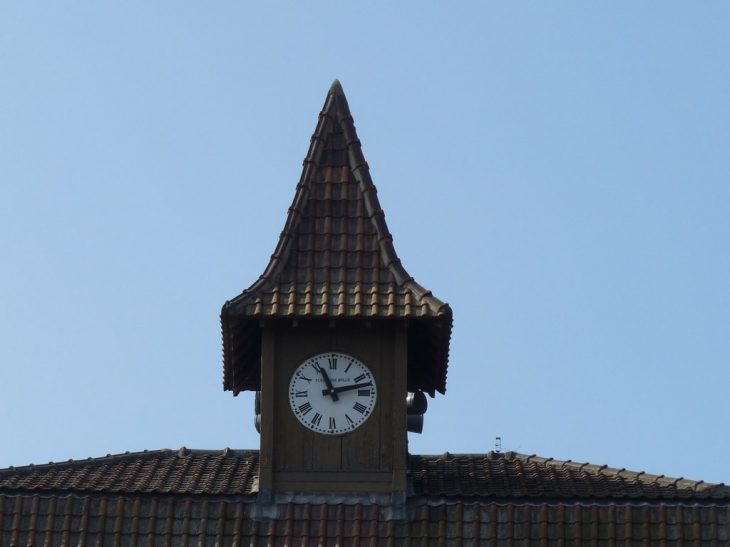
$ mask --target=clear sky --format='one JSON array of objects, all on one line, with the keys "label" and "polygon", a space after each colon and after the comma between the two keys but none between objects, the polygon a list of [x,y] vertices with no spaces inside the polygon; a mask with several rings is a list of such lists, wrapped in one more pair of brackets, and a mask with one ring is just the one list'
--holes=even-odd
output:
[{"label": "clear sky", "polygon": [[336,77],[342,82],[397,250],[409,274],[452,306],[455,318],[446,394],[430,401],[423,435],[410,435],[412,453],[488,452],[499,435],[505,450],[715,482],[730,482],[730,179],[730,2],[418,2],[28,2],[2,2],[0,23],[0,468],[159,448],[257,448],[252,395],[222,392],[220,306],[259,278],[276,244],[327,89]]}]

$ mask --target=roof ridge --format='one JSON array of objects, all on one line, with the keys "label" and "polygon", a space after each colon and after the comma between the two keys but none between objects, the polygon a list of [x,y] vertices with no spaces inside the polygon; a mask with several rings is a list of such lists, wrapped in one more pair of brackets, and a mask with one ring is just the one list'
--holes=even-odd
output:
[{"label": "roof ridge", "polygon": [[67,467],[87,465],[90,463],[100,463],[104,461],[113,460],[117,461],[128,458],[131,459],[137,459],[141,457],[152,457],[159,455],[174,452],[170,449],[165,448],[150,451],[146,449],[141,451],[134,452],[128,451],[121,453],[113,454],[109,453],[103,456],[89,457],[82,459],[70,459],[63,461],[52,461],[42,464],[29,464],[21,466],[9,466],[5,468],[0,468],[0,475],[4,472],[11,471],[17,472],[29,470],[42,470],[53,467],[57,468],[61,466]]},{"label": "roof ridge", "polygon": [[473,453],[455,453],[447,452],[443,454],[425,455],[410,454],[408,458],[442,460],[452,461],[456,459],[483,458],[491,460],[501,460],[519,462],[523,464],[536,464],[559,469],[568,469],[580,472],[585,472],[595,476],[615,476],[627,480],[638,480],[644,483],[657,483],[663,486],[674,486],[676,489],[681,482],[685,487],[703,490],[717,487],[730,488],[724,483],[708,483],[703,480],[694,480],[681,477],[668,477],[664,475],[649,474],[644,471],[634,471],[623,468],[617,468],[611,467],[606,464],[599,465],[588,462],[577,462],[570,460],[560,460],[538,456],[534,454],[529,455],[510,451],[501,452],[491,451],[485,454]]},{"label": "roof ridge", "polygon": [[328,94],[333,95],[344,95],[344,91],[343,90],[340,81],[337,79],[335,79],[332,84],[329,90]]},{"label": "roof ridge", "polygon": [[184,446],[177,450],[168,448],[150,450],[146,449],[134,452],[130,451],[113,454],[109,453],[103,456],[89,457],[82,459],[70,459],[63,461],[52,461],[42,464],[29,464],[21,466],[9,466],[5,468],[0,468],[0,475],[9,472],[16,473],[28,471],[42,471],[53,468],[83,467],[92,464],[102,464],[112,461],[117,462],[127,460],[151,459],[160,456],[169,456],[175,454],[180,457],[191,455],[203,456],[208,455],[219,455],[237,457],[258,457],[259,449],[231,449],[227,447],[223,449],[188,449]]}]

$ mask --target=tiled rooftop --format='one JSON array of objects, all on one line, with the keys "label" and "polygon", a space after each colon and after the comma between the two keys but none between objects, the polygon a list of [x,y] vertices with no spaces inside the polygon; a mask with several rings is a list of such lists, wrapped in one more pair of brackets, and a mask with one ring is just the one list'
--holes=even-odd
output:
[{"label": "tiled rooftop", "polygon": [[304,493],[280,496],[262,520],[255,493],[258,456],[256,451],[204,451],[179,449],[119,455],[87,460],[0,470],[0,546],[135,546],[362,547],[429,547],[501,545],[579,546],[584,545],[663,545],[726,546],[730,537],[730,487],[659,477],[598,466],[513,454],[411,456],[412,491],[400,516],[394,518],[386,501],[365,496],[310,495]]},{"label": "tiled rooftop", "polygon": [[658,545],[664,546],[721,547],[727,545],[730,510],[727,506],[647,505],[616,505],[582,504],[564,505],[481,502],[458,502],[433,506],[423,503],[412,506],[406,521],[388,520],[385,508],[376,504],[283,503],[278,508],[278,517],[268,521],[253,520],[254,504],[241,500],[189,499],[147,497],[9,496],[0,493],[0,544],[10,547],[33,546],[208,547],[463,547],[524,545],[544,547]]},{"label": "tiled rooftop", "polygon": [[472,455],[410,456],[409,472],[414,493],[427,496],[510,498],[593,499],[675,500],[680,499],[730,499],[730,487],[723,485],[713,485],[698,481],[671,478],[612,468],[607,466],[556,460],[507,452]]},{"label": "tiled rooftop", "polygon": [[109,455],[105,457],[0,470],[0,491],[20,491],[35,492],[52,491],[101,492],[128,494],[152,493],[163,494],[185,494],[234,495],[249,494],[256,491],[255,484],[258,474],[258,451],[224,449],[219,451],[181,449],[175,451],[167,449],[115,455]]},{"label": "tiled rooftop", "polygon": [[[559,461],[507,452],[490,454],[421,456],[409,456],[409,489],[413,497],[521,499],[574,499],[701,500],[720,499],[730,501],[730,487],[680,479],[675,479],[589,464]],[[226,449],[222,451],[182,450],[164,450],[116,455],[92,459],[0,470],[0,492],[46,492],[50,491],[99,492],[126,494],[245,495],[258,492],[258,451]]]},{"label": "tiled rooftop", "polygon": [[412,360],[409,365],[427,369],[428,374],[409,374],[412,389],[444,393],[452,317],[451,308],[412,279],[397,256],[355,128],[348,104],[339,82],[335,81],[329,92],[311,141],[295,196],[277,246],[264,273],[253,285],[225,304],[221,314],[224,349],[224,387],[235,392],[258,389],[259,345],[259,319],[415,319],[410,331]]}]

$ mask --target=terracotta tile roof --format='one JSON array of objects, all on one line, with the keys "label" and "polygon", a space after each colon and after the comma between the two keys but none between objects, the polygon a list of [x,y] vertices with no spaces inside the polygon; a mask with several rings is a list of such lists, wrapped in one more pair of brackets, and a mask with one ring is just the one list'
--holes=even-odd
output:
[{"label": "terracotta tile roof", "polygon": [[678,480],[596,466],[513,454],[411,456],[410,464],[413,492],[396,513],[386,497],[347,495],[280,494],[263,512],[255,496],[258,467],[258,451],[208,451],[180,449],[119,455],[87,460],[0,470],[0,545],[5,546],[190,546],[214,546],[283,547],[315,545],[323,547],[475,546],[485,541],[502,546],[515,541],[545,546],[629,544],[629,540],[644,544],[718,546],[730,541],[730,487]]},{"label": "terracotta tile roof", "polygon": [[[311,141],[295,196],[277,246],[264,273],[253,285],[225,304],[221,314],[224,348],[224,388],[235,392],[259,389],[258,371],[260,354],[259,318],[413,319],[411,348],[415,354],[409,366],[410,387],[432,393],[445,391],[447,361],[452,319],[451,308],[416,282],[406,271],[396,253],[375,188],[362,152],[348,104],[339,82],[335,81],[329,92]],[[412,370],[417,362],[419,370]]]},{"label": "terracotta tile roof", "polygon": [[424,496],[520,498],[673,500],[682,499],[730,499],[730,487],[689,480],[670,478],[585,463],[557,460],[512,453],[491,453],[475,455],[464,454],[458,455],[446,454],[439,456],[411,456],[409,470],[415,494]]},{"label": "terracotta tile roof", "polygon": [[[410,455],[409,460],[409,479],[411,495],[415,497],[518,499],[547,499],[726,500],[730,501],[730,487],[680,479],[675,479],[595,465],[561,461],[512,453],[492,454],[473,454],[426,456]],[[242,495],[253,494],[258,491],[258,450],[190,450],[183,448],[175,451],[169,449],[118,455],[92,459],[0,470],[0,492],[31,492],[70,491],[82,493],[101,492],[127,494]]]},{"label": "terracotta tile roof", "polygon": [[158,546],[337,547],[469,547],[481,545],[510,545],[569,546],[650,545],[714,547],[727,545],[730,510],[727,506],[645,505],[567,505],[460,502],[433,506],[423,503],[410,507],[408,521],[388,521],[386,508],[377,504],[282,503],[277,508],[278,517],[267,522],[252,519],[254,504],[241,500],[222,500],[139,497],[85,497],[11,496],[0,494],[0,543],[4,546],[93,546],[154,547]]},{"label": "terracotta tile roof", "polygon": [[249,494],[256,491],[258,472],[258,451],[246,450],[190,450],[183,448],[175,451],[167,449],[115,455],[109,455],[105,457],[0,470],[0,492],[9,491],[43,492],[48,491],[100,492],[130,494],[150,493],[165,494],[183,494],[230,495]]}]

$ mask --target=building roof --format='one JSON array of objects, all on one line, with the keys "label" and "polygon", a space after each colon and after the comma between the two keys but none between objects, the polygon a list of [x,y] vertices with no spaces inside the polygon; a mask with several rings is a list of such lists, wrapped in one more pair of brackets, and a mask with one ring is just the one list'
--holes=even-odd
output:
[{"label": "building roof", "polygon": [[178,449],[127,454],[78,461],[0,470],[0,545],[17,546],[56,545],[186,546],[191,545],[267,547],[316,545],[323,547],[477,546],[481,540],[504,546],[514,541],[547,546],[592,544],[600,546],[629,541],[667,544],[722,545],[730,539],[730,488],[724,486],[510,453],[469,455],[409,456],[409,496],[398,512],[386,496],[284,493],[263,508],[257,497],[258,451],[231,450],[215,451]]},{"label": "building roof", "polygon": [[262,276],[250,287],[224,305],[221,315],[224,359],[224,389],[237,392],[260,389],[260,320],[409,320],[409,390],[419,389],[432,394],[445,391],[452,313],[450,307],[416,282],[406,271],[396,253],[391,235],[363,154],[346,98],[339,82],[335,81],[329,91],[310,144],[299,183],[277,246]]},{"label": "building roof", "polygon": [[595,504],[552,505],[545,503],[494,502],[472,503],[463,501],[436,505],[421,503],[408,508],[409,518],[400,521],[389,519],[387,508],[377,504],[282,503],[278,508],[277,517],[266,521],[253,518],[257,506],[241,499],[186,499],[145,497],[11,496],[0,493],[0,543],[11,547],[34,546],[208,547],[403,547],[416,545],[420,547],[536,545],[542,547],[649,545],[712,547],[727,545],[729,508],[717,505],[605,505]]},{"label": "building roof", "polygon": [[[730,487],[516,453],[407,455],[407,492],[375,493],[274,492],[259,489],[259,450],[189,450],[183,447],[0,470],[0,546],[125,547],[208,547],[479,547],[483,545],[597,546],[645,544],[710,546],[725,545],[730,541]],[[221,316],[224,344],[224,388],[235,391],[260,388],[261,321],[408,321],[408,389],[444,393],[452,319],[450,308],[414,281],[398,261],[340,84],[335,82],[326,99],[287,221],[270,264],[257,282],[224,306]]]},{"label": "building roof", "polygon": [[[501,453],[492,452],[485,454],[410,455],[408,463],[409,493],[412,497],[451,498],[530,499],[673,500],[730,500],[730,487],[677,478],[670,478],[585,463],[578,463],[509,452]],[[162,450],[112,455],[105,457],[0,470],[0,492],[54,492],[195,495],[248,495],[258,493],[259,450],[189,450],[184,447],[178,450]]]}]

